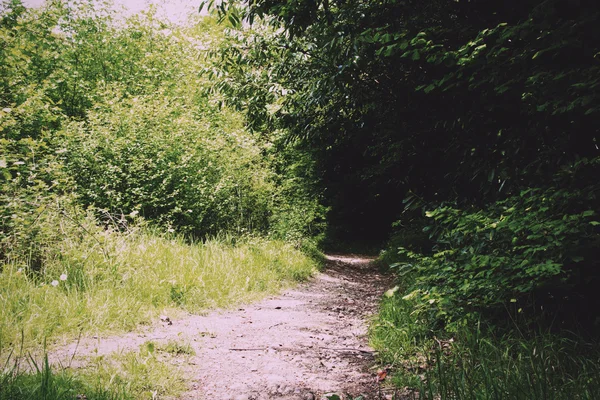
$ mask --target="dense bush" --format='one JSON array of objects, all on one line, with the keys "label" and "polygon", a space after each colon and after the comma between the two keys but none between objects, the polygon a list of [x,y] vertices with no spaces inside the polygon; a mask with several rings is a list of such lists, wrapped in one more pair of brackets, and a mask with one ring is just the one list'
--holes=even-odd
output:
[{"label": "dense bush", "polygon": [[[581,189],[550,188],[546,189],[529,189],[484,208],[463,210],[450,206],[441,206],[425,214],[433,221],[424,229],[430,232],[435,244],[433,254],[425,256],[401,249],[400,253],[411,260],[394,264],[396,271],[415,275],[415,281],[406,296],[416,299],[421,310],[433,313],[447,322],[457,322],[481,312],[489,314],[510,308],[511,303],[521,311],[544,308],[546,313],[556,312],[558,307],[571,312],[600,304],[600,299],[595,290],[599,279],[597,253],[600,246],[600,235],[598,230],[597,185]],[[593,313],[587,316],[594,322]]]},{"label": "dense bush", "polygon": [[41,269],[43,263],[50,262],[55,242],[61,240],[61,224],[89,208],[98,219],[115,218],[124,224],[140,216],[167,229],[174,229],[191,237],[204,238],[224,232],[267,235],[301,243],[302,238],[318,234],[324,213],[314,195],[311,162],[304,159],[296,169],[292,147],[272,144],[278,139],[268,131],[249,133],[238,113],[219,106],[219,99],[206,89],[211,85],[198,73],[211,63],[203,44],[221,40],[224,30],[210,18],[180,28],[160,20],[151,12],[120,21],[112,9],[84,2],[75,6],[56,1],[42,8],[28,10],[15,0],[2,5],[0,36],[4,41],[0,49],[0,175],[0,258],[5,261],[16,261]]},{"label": "dense bush", "polygon": [[87,122],[71,122],[61,133],[60,146],[65,149],[67,171],[74,178],[81,201],[85,204],[128,215],[133,213],[198,236],[227,231],[239,233],[268,231],[268,220],[274,191],[269,166],[261,156],[260,148],[231,113],[217,112],[206,107],[202,109],[171,98],[163,93],[120,99],[111,104],[91,110],[87,116]]},{"label": "dense bush", "polygon": [[14,141],[3,137],[0,141],[0,260],[16,261],[31,265],[34,269],[39,270],[44,260],[52,256],[54,243],[63,238],[60,228],[61,212],[74,204],[74,196],[67,193],[71,180],[65,171],[59,155],[49,143],[47,137],[36,139],[26,137]]}]

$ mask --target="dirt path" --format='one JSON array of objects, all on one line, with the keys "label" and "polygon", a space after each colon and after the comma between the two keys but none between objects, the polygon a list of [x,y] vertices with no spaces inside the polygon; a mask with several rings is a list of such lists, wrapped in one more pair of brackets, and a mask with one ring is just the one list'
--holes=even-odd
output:
[{"label": "dirt path", "polygon": [[255,400],[271,399],[306,400],[319,399],[327,393],[365,394],[367,399],[376,399],[375,370],[369,369],[373,364],[374,356],[367,344],[367,320],[376,311],[378,300],[391,283],[390,277],[380,275],[373,266],[370,259],[350,256],[328,256],[327,268],[312,280],[282,294],[234,311],[216,311],[204,316],[192,315],[153,327],[143,334],[133,333],[114,337],[86,339],[61,350],[55,357],[69,358],[69,354],[104,354],[135,349],[147,341],[164,342],[171,340],[188,343],[194,348],[196,356],[174,357],[172,362],[178,363],[188,380],[188,391],[180,399]]}]

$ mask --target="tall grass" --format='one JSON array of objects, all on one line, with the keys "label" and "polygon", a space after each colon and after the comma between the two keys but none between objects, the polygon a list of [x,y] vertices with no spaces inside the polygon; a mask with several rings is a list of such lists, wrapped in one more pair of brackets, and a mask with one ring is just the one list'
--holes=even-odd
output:
[{"label": "tall grass", "polygon": [[174,309],[196,312],[216,307],[228,307],[272,293],[294,281],[305,279],[315,270],[315,262],[286,243],[253,238],[234,241],[229,238],[212,239],[203,243],[191,244],[176,236],[162,234],[147,228],[131,228],[125,233],[97,226],[94,221],[87,221],[81,234],[66,234],[61,241],[54,242],[52,256],[48,256],[41,271],[34,271],[15,261],[0,265],[0,342],[10,346],[20,342],[22,335],[26,347],[63,336],[71,336],[107,331],[133,330],[137,325],[150,322],[160,313]]},{"label": "tall grass", "polygon": [[531,338],[513,337],[506,336],[498,338],[484,334],[477,328],[464,328],[457,337],[456,346],[444,348],[441,342],[436,345],[431,358],[431,368],[427,372],[425,382],[420,390],[426,394],[425,398],[458,399],[488,400],[505,399],[521,399],[525,400],[546,399],[600,399],[600,353],[597,347],[590,344],[582,344],[581,339],[574,340],[555,335],[540,333]]},{"label": "tall grass", "polygon": [[371,344],[380,351],[381,362],[389,364],[394,373],[393,382],[398,387],[410,387],[419,399],[493,400],[580,399],[600,399],[600,346],[596,343],[588,343],[582,338],[572,334],[530,333],[525,336],[512,333],[497,334],[477,324],[465,325],[451,335],[440,330],[435,332],[424,330],[425,323],[414,319],[411,313],[413,308],[409,301],[394,297],[383,301],[379,315],[371,328]]},{"label": "tall grass", "polygon": [[171,398],[185,390],[181,373],[168,363],[161,362],[155,355],[152,346],[142,345],[140,350],[106,357],[98,357],[89,365],[75,373],[71,370],[50,365],[47,355],[38,360],[33,357],[8,357],[0,371],[0,400],[118,400],[129,400]]}]

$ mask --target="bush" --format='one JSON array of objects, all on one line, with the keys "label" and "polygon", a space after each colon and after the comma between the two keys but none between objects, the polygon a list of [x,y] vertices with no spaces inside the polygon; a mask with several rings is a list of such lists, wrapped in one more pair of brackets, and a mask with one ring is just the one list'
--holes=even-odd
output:
[{"label": "bush", "polygon": [[70,224],[68,220],[63,221],[63,210],[75,207],[74,195],[67,193],[71,186],[71,180],[64,170],[60,157],[46,137],[36,139],[27,137],[16,140],[0,139],[0,203],[0,262],[5,260],[24,265],[30,265],[38,271],[47,259],[54,257],[56,252],[53,248],[57,241],[61,241],[63,224]]},{"label": "bush", "polygon": [[[429,314],[432,319],[452,324],[470,317],[504,315],[507,310],[513,310],[518,314],[527,312],[539,314],[563,311],[561,318],[576,311],[600,304],[600,297],[595,289],[599,279],[597,254],[600,247],[600,236],[597,203],[598,185],[585,183],[581,186],[538,188],[531,188],[482,208],[459,209],[448,204],[425,213],[432,222],[424,228],[435,242],[433,255],[423,255],[401,248],[398,252],[405,260],[393,265],[397,272],[414,276],[414,281],[406,297],[417,301],[419,311]],[[597,313],[590,312],[575,316],[588,318],[576,322],[594,324]],[[584,161],[584,166],[594,164]]]},{"label": "bush", "polygon": [[61,146],[67,150],[67,170],[74,178],[83,204],[128,215],[138,214],[167,226],[173,226],[183,232],[203,237],[221,232],[233,232],[266,231],[273,190],[268,166],[261,158],[260,149],[250,135],[243,130],[236,116],[225,111],[220,113],[207,107],[194,110],[192,105],[162,95],[141,96],[130,98],[119,93],[109,92],[108,97],[121,98],[112,104],[108,101],[89,112],[87,122],[71,122],[61,134]]}]

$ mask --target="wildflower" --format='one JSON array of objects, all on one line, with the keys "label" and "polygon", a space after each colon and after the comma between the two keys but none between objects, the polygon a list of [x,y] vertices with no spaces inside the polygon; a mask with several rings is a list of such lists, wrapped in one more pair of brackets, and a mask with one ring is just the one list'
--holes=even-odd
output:
[{"label": "wildflower", "polygon": [[67,274],[61,274],[60,276],[60,280],[62,281],[66,281],[67,279]]},{"label": "wildflower", "polygon": [[63,36],[63,31],[59,28],[61,27],[55,26],[50,31],[51,35],[55,37],[59,37]]},{"label": "wildflower", "polygon": [[57,280],[53,280],[51,283],[51,285],[55,287],[58,286],[59,282]]}]

